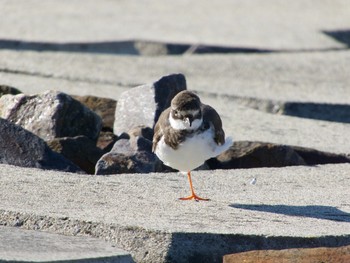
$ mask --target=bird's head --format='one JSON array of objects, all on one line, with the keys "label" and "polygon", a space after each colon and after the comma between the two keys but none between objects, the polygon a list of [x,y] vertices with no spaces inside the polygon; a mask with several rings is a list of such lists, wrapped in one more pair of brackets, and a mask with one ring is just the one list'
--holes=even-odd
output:
[{"label": "bird's head", "polygon": [[172,99],[171,104],[171,109],[169,119],[172,128],[180,130],[195,130],[199,128],[202,124],[201,102],[198,96],[192,92],[186,90],[179,93]]}]

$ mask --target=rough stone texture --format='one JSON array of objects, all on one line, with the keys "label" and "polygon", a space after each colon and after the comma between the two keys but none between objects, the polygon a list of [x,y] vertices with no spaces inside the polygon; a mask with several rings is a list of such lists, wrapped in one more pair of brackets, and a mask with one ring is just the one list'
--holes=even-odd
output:
[{"label": "rough stone texture", "polygon": [[4,95],[9,94],[16,95],[21,93],[21,91],[13,87],[5,85],[0,85],[0,97]]},{"label": "rough stone texture", "polygon": [[134,263],[130,254],[116,247],[111,244],[98,239],[85,237],[74,237],[36,231],[19,229],[19,228],[0,226],[0,262],[51,262],[100,263]]},{"label": "rough stone texture", "polygon": [[279,262],[288,263],[333,263],[346,263],[350,262],[350,246],[345,246],[341,247],[333,248],[328,247],[312,248],[288,249],[284,250],[268,250],[252,251],[240,253],[229,255],[224,255],[223,263],[235,263],[239,262],[250,263],[281,263]]},{"label": "rough stone texture", "polygon": [[333,163],[350,163],[350,153],[347,154],[349,155],[331,153],[308,148],[295,146],[291,146],[294,150],[299,156],[303,158],[307,165],[311,165]]},{"label": "rough stone texture", "polygon": [[180,74],[173,74],[171,75],[165,76],[152,84],[139,86],[124,92],[120,96],[116,109],[114,127],[114,133],[118,135],[128,131],[133,128],[139,126],[153,127],[158,119],[162,111],[170,106],[171,99],[179,92],[186,89],[186,81],[184,75]]},{"label": "rough stone texture", "polygon": [[257,142],[241,141],[237,141],[239,142],[234,142],[233,146],[228,150],[217,157],[211,159],[207,161],[207,163],[211,169],[224,169],[243,168],[266,167],[279,167],[297,165],[305,165],[306,163],[294,150],[292,147],[284,145],[278,145],[269,143]]},{"label": "rough stone texture", "polygon": [[14,95],[5,95],[0,98],[0,117],[7,119],[15,123],[32,132],[45,140],[51,140],[58,137],[72,137],[80,135],[84,135],[93,140],[97,140],[101,127],[101,118],[79,102],[73,99],[68,95],[61,92],[53,91],[48,91],[41,94],[29,96],[24,94]]},{"label": "rough stone texture", "polygon": [[104,151],[104,153],[105,153],[109,152],[112,148],[115,142],[117,141],[118,137],[111,131],[101,131],[99,135],[99,137],[96,144],[97,147]]},{"label": "rough stone texture", "polygon": [[76,137],[68,137],[58,138],[51,140],[47,142],[48,145],[52,150],[61,154],[66,158],[81,168],[81,169],[90,174],[95,174],[95,166],[97,162],[101,157],[103,155],[103,151],[97,147],[95,142],[85,136],[78,136]]},{"label": "rough stone texture", "polygon": [[320,151],[313,149],[302,147],[274,144],[265,142],[243,141],[236,141],[230,149],[215,158],[209,159],[206,163],[210,169],[229,169],[246,168],[269,167],[280,167],[298,165],[312,165],[332,163],[350,163],[350,157],[343,154],[336,154]]},{"label": "rough stone texture", "polygon": [[52,151],[47,145],[44,140],[19,126],[7,120],[0,118],[0,163],[8,164],[25,167],[34,167],[44,169],[48,169],[82,173],[81,169],[65,158],[61,155]]},{"label": "rough stone texture", "polygon": [[[126,133],[123,133],[118,139],[109,152],[102,156],[102,157],[98,162],[96,166],[96,174],[101,175],[127,173],[139,173],[162,172],[172,172],[177,171],[165,165],[164,165],[152,151],[153,129],[145,126],[136,126]],[[202,169],[208,168],[204,166],[199,167]],[[106,149],[110,147],[110,144]]]},{"label": "rough stone texture", "polygon": [[[209,263],[222,262],[223,255],[254,250],[260,250],[317,247],[336,247],[350,245],[350,209],[349,202],[350,164],[341,164],[321,165],[313,167],[295,166],[280,168],[268,168],[204,171],[193,172],[193,180],[194,188],[200,196],[211,198],[209,202],[180,201],[178,198],[189,194],[187,176],[176,173],[130,174],[121,174],[117,176],[98,176],[74,175],[58,172],[16,167],[2,164],[0,168],[0,225],[16,226],[28,229],[42,230],[69,235],[82,235],[98,237],[114,243],[119,247],[130,252],[136,262],[148,262],[157,263],[170,262],[183,263],[194,262]],[[248,184],[254,176],[258,179],[255,185]]]},{"label": "rough stone texture", "polygon": [[137,127],[133,127],[130,131],[129,129],[128,134],[131,137],[142,137],[150,141],[154,140],[153,139],[153,135],[154,133],[152,128],[144,126],[135,126]]},{"label": "rough stone texture", "polygon": [[117,101],[112,99],[93,96],[72,96],[72,97],[80,102],[100,116],[102,120],[102,130],[106,130],[111,131],[113,130],[113,125],[115,118],[115,116],[114,118]]},{"label": "rough stone texture", "polygon": [[129,173],[146,173],[155,172],[159,161],[155,154],[151,152],[152,142],[146,138],[137,136],[137,137],[132,136],[130,139],[121,139],[116,142],[110,152],[103,155],[96,165],[95,174],[100,175],[114,174]]}]

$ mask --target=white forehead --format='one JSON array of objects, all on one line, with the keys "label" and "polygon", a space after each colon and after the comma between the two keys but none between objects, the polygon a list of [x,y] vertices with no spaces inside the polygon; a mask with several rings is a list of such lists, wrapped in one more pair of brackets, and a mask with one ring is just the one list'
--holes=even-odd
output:
[{"label": "white forehead", "polygon": [[180,114],[183,115],[190,115],[195,116],[199,114],[200,112],[200,110],[196,109],[192,110],[180,111]]}]

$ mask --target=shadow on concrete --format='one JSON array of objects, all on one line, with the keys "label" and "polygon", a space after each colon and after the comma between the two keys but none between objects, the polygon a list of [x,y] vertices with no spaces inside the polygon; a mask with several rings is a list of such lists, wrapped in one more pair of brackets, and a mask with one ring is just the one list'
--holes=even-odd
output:
[{"label": "shadow on concrete", "polygon": [[347,47],[350,47],[350,30],[348,29],[344,30],[338,30],[326,31],[328,30],[322,31],[322,32],[328,36],[332,37],[334,39],[339,42],[347,45]]},{"label": "shadow on concrete", "polygon": [[272,52],[272,50],[238,47],[219,46],[209,45],[197,45],[177,43],[166,43],[153,41],[135,40],[116,41],[96,42],[81,42],[67,43],[45,42],[14,40],[0,39],[0,49],[35,51],[69,52],[77,52],[96,53],[122,55],[143,55],[147,56],[168,55],[195,54],[226,53],[261,53]]},{"label": "shadow on concrete", "polygon": [[180,262],[203,263],[217,263],[221,262],[224,255],[255,250],[263,250],[274,249],[276,250],[294,248],[332,247],[346,246],[350,244],[350,235],[338,236],[308,237],[272,236],[264,236],[229,234],[195,233],[172,233],[172,240],[167,255],[166,262]]},{"label": "shadow on concrete", "polygon": [[329,121],[333,122],[350,123],[350,105],[344,104],[337,104],[315,103],[310,103],[286,102],[283,106],[283,114],[286,115],[304,118],[314,119],[321,120]]},{"label": "shadow on concrete", "polygon": [[335,207],[329,206],[321,206],[317,205],[303,206],[276,205],[267,205],[261,204],[263,205],[245,204],[231,204],[230,207],[235,208],[249,210],[272,213],[281,214],[292,216],[305,217],[320,219],[335,221],[340,222],[350,222],[350,213],[344,212],[340,210]]}]

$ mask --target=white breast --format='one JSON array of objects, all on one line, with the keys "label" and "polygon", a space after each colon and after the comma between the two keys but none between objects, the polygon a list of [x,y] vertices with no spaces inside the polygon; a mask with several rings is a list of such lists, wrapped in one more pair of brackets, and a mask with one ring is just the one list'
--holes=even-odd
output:
[{"label": "white breast", "polygon": [[232,144],[232,138],[227,138],[224,145],[217,145],[213,139],[213,129],[208,129],[202,133],[198,133],[191,137],[186,138],[184,142],[180,144],[176,150],[172,149],[170,146],[166,145],[163,138],[158,142],[157,147],[155,152],[159,159],[163,161],[167,165],[171,167],[180,171],[185,172],[192,170],[198,167],[203,164],[206,160],[217,156],[228,149]]}]

